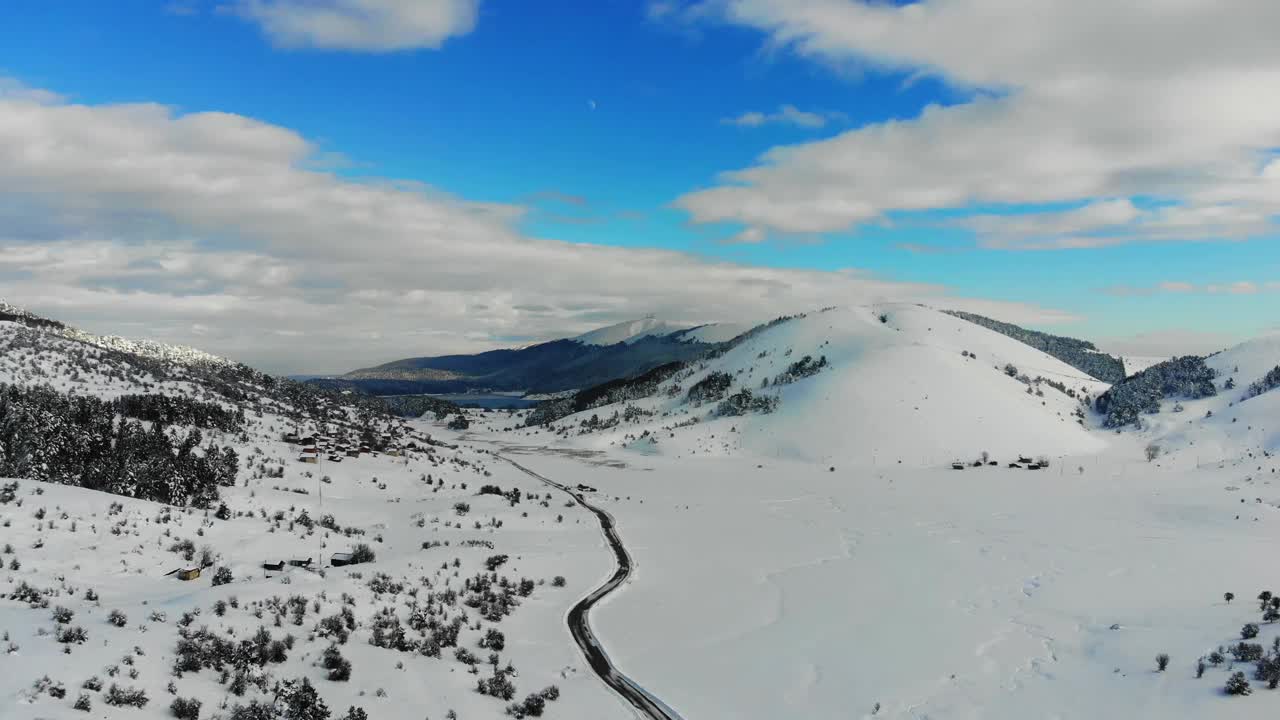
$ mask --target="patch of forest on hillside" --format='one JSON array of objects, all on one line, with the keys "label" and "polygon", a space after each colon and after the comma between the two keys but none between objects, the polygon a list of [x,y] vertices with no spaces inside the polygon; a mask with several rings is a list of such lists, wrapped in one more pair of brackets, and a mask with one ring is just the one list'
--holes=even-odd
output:
[{"label": "patch of forest on hillside", "polygon": [[[80,487],[179,506],[207,507],[218,499],[218,488],[234,485],[238,470],[238,456],[232,448],[205,443],[200,429],[170,430],[163,422],[153,422],[149,429],[139,421],[116,417],[121,405],[90,396],[66,395],[46,387],[24,388],[0,384],[0,477],[20,477]],[[130,400],[124,407],[136,410],[141,406]],[[211,409],[206,416],[217,417]]]},{"label": "patch of forest on hillside", "polygon": [[952,310],[942,310],[947,314],[966,320],[1007,336],[1045,353],[1101,381],[1114,384],[1125,379],[1124,363],[1121,359],[1099,352],[1093,342],[1062,336],[1058,336],[1027,329],[972,313]]},{"label": "patch of forest on hillside", "polygon": [[685,362],[673,362],[659,366],[637,376],[610,381],[581,391],[567,398],[561,398],[541,403],[530,412],[526,420],[526,426],[543,425],[582,411],[610,404],[651,396],[661,383],[674,375],[685,367]]},{"label": "patch of forest on hillside", "polygon": [[1204,358],[1196,356],[1183,356],[1156,364],[1116,384],[1099,396],[1095,402],[1096,411],[1105,415],[1104,427],[1117,428],[1129,425],[1139,425],[1141,414],[1153,414],[1160,411],[1162,400],[1168,398],[1195,399],[1217,395],[1217,389],[1213,381],[1217,373],[1206,364]]}]

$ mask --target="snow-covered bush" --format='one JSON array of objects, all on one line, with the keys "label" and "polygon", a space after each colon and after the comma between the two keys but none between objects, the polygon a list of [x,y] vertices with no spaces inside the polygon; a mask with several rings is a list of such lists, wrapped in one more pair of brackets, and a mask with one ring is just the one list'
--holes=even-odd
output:
[{"label": "snow-covered bush", "polygon": [[376,555],[372,548],[367,543],[356,543],[352,549],[350,564],[356,564],[374,562]]},{"label": "snow-covered bush", "polygon": [[130,706],[138,708],[145,707],[149,700],[144,690],[137,688],[129,687],[123,688],[113,683],[109,688],[104,698],[105,703],[112,706]]},{"label": "snow-covered bush", "polygon": [[714,411],[717,416],[726,417],[739,416],[751,413],[758,413],[765,414],[773,412],[778,406],[779,400],[778,396],[764,395],[755,395],[750,389],[744,388],[719,403]]},{"label": "snow-covered bush", "polygon": [[1224,688],[1225,693],[1229,695],[1238,695],[1242,696],[1251,694],[1251,688],[1243,672],[1235,672],[1227,681]]},{"label": "snow-covered bush", "polygon": [[690,387],[687,393],[688,401],[695,404],[719,400],[724,397],[733,382],[733,377],[728,373],[714,370],[701,380]]},{"label": "snow-covered bush", "polygon": [[345,659],[336,646],[332,645],[324,651],[322,658],[322,667],[328,671],[328,679],[332,681],[348,681],[351,676],[352,666],[349,660]]},{"label": "snow-covered bush", "polygon": [[183,698],[179,697],[174,699],[170,706],[170,711],[173,717],[183,720],[198,720],[202,704],[198,699],[192,698]]}]

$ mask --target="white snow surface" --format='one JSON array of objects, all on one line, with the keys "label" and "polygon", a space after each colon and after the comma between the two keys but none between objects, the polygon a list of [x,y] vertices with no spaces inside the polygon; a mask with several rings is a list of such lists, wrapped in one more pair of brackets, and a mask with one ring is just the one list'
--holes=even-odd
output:
[{"label": "white snow surface", "polygon": [[[658,396],[586,411],[561,422],[570,427],[595,414],[601,418],[630,404],[654,416],[594,436],[597,449],[647,432],[657,440],[657,452],[676,457],[739,453],[812,462],[924,466],[977,458],[984,450],[996,455],[1059,456],[1097,451],[1106,446],[1106,437],[1082,427],[1075,414],[1084,395],[1095,396],[1108,386],[1060,361],[1004,335],[929,308],[907,303],[830,309],[775,325],[755,334],[726,353],[668,381]],[[714,418],[714,403],[693,407],[685,397],[688,389],[714,371],[733,375],[733,393],[743,388],[780,399],[775,413]],[[774,383],[778,375],[805,356],[826,358],[829,366],[815,375],[782,386]],[[1074,398],[1045,384],[1028,394],[1030,386],[1004,372],[1006,365],[1015,365],[1018,374],[1060,383],[1078,395]],[[672,426],[692,422],[697,424],[670,438]]]},{"label": "white snow surface", "polygon": [[710,323],[679,332],[676,337],[685,340],[690,340],[705,343],[720,343],[729,341],[751,329],[750,326],[736,323]]},{"label": "white snow surface", "polygon": [[606,346],[621,343],[633,343],[645,337],[670,334],[679,331],[687,329],[686,325],[677,325],[652,317],[647,317],[637,320],[627,321],[588,332],[570,339],[586,344]]},{"label": "white snow surface", "polygon": [[[65,325],[59,328],[45,328],[43,332],[60,335],[66,338],[108,349],[181,365],[233,365],[232,361],[192,347],[168,344],[145,339],[130,339],[115,335],[97,335],[69,326]],[[41,319],[25,309],[10,304],[0,297],[0,312],[33,319]]]},{"label": "white snow surface", "polygon": [[[1215,396],[1198,400],[1164,401],[1160,414],[1144,416],[1143,436],[1161,448],[1163,454],[1175,453],[1164,461],[1200,466],[1229,462],[1242,454],[1280,453],[1280,390],[1273,390],[1246,400],[1246,389],[1280,364],[1280,334],[1269,334],[1237,345],[1207,358],[1206,364],[1217,372],[1216,384],[1220,392]],[[1226,389],[1227,379],[1234,379],[1235,389]]]},{"label": "white snow surface", "polygon": [[[428,420],[410,423],[405,430],[420,448],[400,457],[377,454],[311,464],[297,462],[298,448],[281,440],[285,431],[331,432],[274,412],[269,402],[264,413],[251,413],[244,434],[205,431],[205,439],[237,449],[241,462],[240,484],[220,491],[234,518],[218,520],[212,510],[191,510],[19,478],[16,498],[0,508],[0,718],[170,718],[170,680],[179,696],[203,702],[202,717],[227,716],[221,706],[271,698],[251,687],[244,697],[231,696],[212,669],[173,675],[178,622],[185,613],[196,614],[191,629],[203,627],[240,641],[265,626],[279,640],[286,632],[297,638],[285,662],[265,666],[274,680],[308,678],[338,719],[351,706],[362,706],[371,718],[444,718],[450,710],[467,719],[506,717],[506,701],[476,693],[477,677],[446,646],[438,659],[369,645],[373,614],[389,608],[406,620],[413,598],[405,592],[376,594],[369,583],[379,572],[421,594],[462,589],[465,580],[485,570],[485,558],[499,554],[509,557],[496,573],[514,582],[529,577],[537,585],[506,618],[489,622],[460,601],[448,612],[468,614],[457,644],[476,655],[485,674],[489,650],[478,645],[486,629],[497,628],[507,637],[500,660],[517,668],[515,701],[554,684],[561,698],[547,705],[546,717],[627,718],[626,707],[599,682],[577,650],[562,620],[572,604],[612,573],[612,561],[594,517],[555,492],[474,447],[426,446],[424,437],[442,430]],[[216,401],[205,388],[190,381],[161,380],[137,371],[100,348],[13,323],[0,323],[0,382],[110,398],[136,392],[180,394]],[[317,662],[332,640],[317,636],[317,622],[343,608],[347,594],[359,625],[340,652],[354,665],[350,682],[331,682]],[[261,564],[350,550],[359,541],[375,548],[376,562],[318,573],[298,568],[265,574]],[[166,573],[193,563],[170,549],[180,538],[210,551],[215,561],[199,578],[185,583]],[[144,690],[151,700],[144,709],[109,707],[104,693],[112,684]],[[83,644],[58,643],[53,609],[64,606],[89,636]],[[287,614],[278,626],[269,602],[303,596],[308,611],[298,625]],[[355,534],[306,530],[303,513],[314,521],[328,514]],[[524,500],[516,506],[499,496],[476,494],[485,482],[521,491]],[[43,592],[43,609],[9,597],[23,582]],[[214,587],[211,582],[216,566],[230,569],[234,581]],[[90,696],[91,714],[71,709],[81,692]],[[123,628],[107,621],[113,609],[128,616]],[[104,691],[83,690],[81,684],[96,675]],[[45,678],[67,694],[57,698],[40,684]],[[234,598],[237,605],[218,615],[214,604]],[[554,576],[565,576],[563,588],[552,584]]]},{"label": "white snow surface", "polygon": [[[422,419],[409,428],[459,446],[317,466],[294,462],[295,448],[277,439],[293,423],[271,412],[252,419],[246,438],[214,437],[241,450],[243,486],[223,490],[232,520],[21,479],[17,502],[0,505],[1,595],[26,582],[53,592],[46,610],[1,598],[0,683],[0,717],[168,718],[168,683],[205,703],[201,717],[213,717],[227,694],[213,671],[171,676],[178,617],[199,607],[194,624],[245,638],[260,626],[298,638],[285,664],[269,666],[276,677],[309,677],[336,715],[357,704],[373,718],[502,718],[506,703],[479,695],[464,663],[371,647],[367,621],[381,607],[406,608],[405,595],[376,597],[368,584],[374,573],[459,587],[494,552],[511,557],[500,573],[542,580],[564,574],[566,587],[540,586],[498,625],[508,640],[502,658],[519,668],[517,698],[554,682],[563,692],[545,718],[631,718],[635,714],[591,674],[563,624],[568,609],[614,570],[593,517],[554,494],[542,505],[545,488],[487,454],[498,451],[561,483],[590,485],[589,499],[611,513],[636,565],[632,579],[591,613],[592,624],[619,669],[689,720],[1024,718],[1270,718],[1280,711],[1280,695],[1253,678],[1253,664],[1228,661],[1196,678],[1196,660],[1239,641],[1240,626],[1261,619],[1254,596],[1280,588],[1270,573],[1280,528],[1280,390],[1242,401],[1246,386],[1280,363],[1280,337],[1263,337],[1215,355],[1207,362],[1237,388],[1199,401],[1167,402],[1142,430],[1102,431],[1090,413],[1077,423],[1078,401],[1034,378],[1061,382],[1078,396],[1096,396],[1106,385],[1005,336],[921,306],[886,304],[816,312],[761,330],[730,351],[665,382],[656,394],[558,420],[555,429],[520,427],[524,413],[467,411],[473,427],[461,435]],[[109,395],[145,390],[200,394],[201,388],[124,375],[112,364],[70,375],[78,343],[0,323],[0,344],[22,339],[0,358],[0,380]],[[294,522],[302,511],[330,514],[364,535],[325,537],[325,554],[368,541],[379,555],[370,566],[264,577],[260,562],[314,554],[321,538]],[[316,664],[328,641],[312,636],[315,621],[340,609],[342,592],[351,594],[362,625],[341,651],[355,666],[350,683],[329,682]],[[734,387],[780,398],[774,413],[710,418],[715,403],[690,405],[687,388],[714,371],[731,373]],[[184,562],[167,548],[180,537],[209,546],[236,581],[220,586],[162,576]],[[90,676],[147,690],[152,702],[143,710],[112,708],[79,684]],[[322,605],[299,626],[253,617],[253,604],[300,594]],[[54,606],[67,606],[90,637],[67,656],[52,636]],[[819,373],[777,387],[773,380],[804,355],[829,361]],[[580,422],[631,406],[632,417],[605,431],[579,434]],[[521,505],[474,493],[481,482],[523,490]],[[1254,687],[1250,697],[1224,697],[1222,684],[1239,669]],[[1036,471],[1006,467],[1019,454],[1050,456],[1050,467]],[[951,470],[951,459],[971,459],[985,449],[1000,465]],[[67,687],[63,700],[32,689],[45,675]],[[477,630],[466,629],[460,643],[484,659]],[[1280,624],[1263,622],[1257,641],[1270,648]],[[70,709],[81,691],[92,695],[92,714]],[[241,606],[217,617],[212,605],[234,595]],[[112,608],[129,615],[123,629],[105,621]],[[1032,388],[1003,371],[1008,364],[1033,381]],[[1172,656],[1168,671],[1156,672],[1157,653]],[[1163,448],[1154,462],[1143,459],[1149,442]],[[495,548],[459,546],[466,540],[489,540]],[[281,466],[283,478],[258,472]]]}]

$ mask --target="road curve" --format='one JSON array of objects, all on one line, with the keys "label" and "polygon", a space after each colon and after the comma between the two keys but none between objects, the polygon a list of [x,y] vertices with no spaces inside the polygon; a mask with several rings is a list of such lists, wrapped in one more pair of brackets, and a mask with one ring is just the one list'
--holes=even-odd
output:
[{"label": "road curve", "polygon": [[684,720],[679,714],[615,667],[590,627],[588,615],[592,607],[628,580],[632,572],[633,562],[616,530],[615,521],[609,513],[589,503],[581,493],[541,475],[507,457],[494,453],[495,457],[505,461],[524,473],[570,496],[577,503],[594,514],[599,520],[604,537],[614,553],[617,566],[611,577],[573,606],[566,617],[569,631],[593,670],[604,682],[645,716],[653,720]]}]

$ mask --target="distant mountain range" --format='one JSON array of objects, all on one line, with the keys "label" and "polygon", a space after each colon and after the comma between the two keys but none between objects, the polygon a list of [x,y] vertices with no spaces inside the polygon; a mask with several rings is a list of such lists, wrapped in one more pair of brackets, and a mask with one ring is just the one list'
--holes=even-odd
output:
[{"label": "distant mountain range", "polygon": [[409,358],[354,371],[338,377],[309,379],[310,383],[357,390],[378,395],[526,391],[532,393],[552,393],[588,387],[619,378],[636,375],[671,362],[690,360],[703,355],[743,332],[746,327],[729,324],[715,324],[687,327],[650,317],[601,328],[575,337],[550,341],[520,348],[496,350],[472,355],[453,355]]}]

